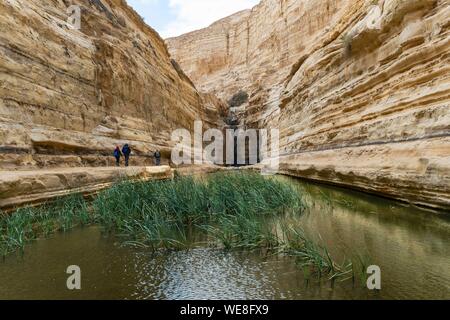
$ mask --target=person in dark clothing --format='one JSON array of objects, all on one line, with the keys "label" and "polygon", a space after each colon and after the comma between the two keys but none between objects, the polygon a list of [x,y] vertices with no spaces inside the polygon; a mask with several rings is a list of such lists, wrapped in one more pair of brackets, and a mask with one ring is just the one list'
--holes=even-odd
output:
[{"label": "person in dark clothing", "polygon": [[119,146],[116,146],[115,150],[114,151],[114,156],[116,160],[116,166],[120,166],[120,159],[122,155],[121,151],[120,150]]},{"label": "person in dark clothing", "polygon": [[157,150],[154,154],[155,162],[156,166],[160,166],[161,162],[161,155],[159,150]]},{"label": "person in dark clothing", "polygon": [[125,158],[125,166],[128,167],[129,165],[129,158],[131,153],[131,149],[129,145],[127,144],[126,143],[122,149],[122,152]]}]

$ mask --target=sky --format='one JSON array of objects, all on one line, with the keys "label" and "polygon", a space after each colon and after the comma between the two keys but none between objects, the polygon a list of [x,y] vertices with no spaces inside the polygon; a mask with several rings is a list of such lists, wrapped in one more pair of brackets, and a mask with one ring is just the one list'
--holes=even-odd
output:
[{"label": "sky", "polygon": [[132,6],[144,19],[146,23],[158,31],[161,36],[165,38],[176,36],[205,27],[218,20],[241,10],[248,9],[259,3],[259,0],[127,0],[128,4]]}]

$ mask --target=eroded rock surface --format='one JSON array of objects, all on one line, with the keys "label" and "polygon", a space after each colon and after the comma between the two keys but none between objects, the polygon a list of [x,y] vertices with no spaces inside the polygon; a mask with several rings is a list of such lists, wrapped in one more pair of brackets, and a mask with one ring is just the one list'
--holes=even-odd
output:
[{"label": "eroded rock surface", "polygon": [[172,179],[173,175],[173,170],[168,166],[162,166],[158,167],[139,167],[117,168],[112,167],[106,168],[65,168],[41,170],[13,171],[0,171],[0,208],[7,210],[25,204],[40,204],[54,198],[76,193],[87,195],[94,194],[101,190],[109,187],[114,183],[129,179],[150,180]]},{"label": "eroded rock surface", "polygon": [[[45,198],[47,186],[39,196],[40,168],[75,167],[65,175],[96,175],[90,180],[112,181],[116,171],[96,171],[93,167],[113,165],[111,154],[115,145],[130,143],[134,151],[133,165],[152,165],[151,153],[158,148],[166,160],[170,155],[172,130],[182,128],[192,130],[195,120],[203,120],[205,127],[223,128],[224,104],[233,109],[231,123],[235,126],[281,129],[281,173],[357,188],[419,204],[450,209],[450,197],[450,4],[448,0],[264,0],[257,6],[219,21],[208,28],[167,40],[169,51],[163,40],[122,0],[1,0],[0,5],[0,169],[4,184],[15,174],[20,178],[16,185],[4,185],[0,197],[4,203],[20,203],[21,198]],[[67,7],[73,4],[81,5],[82,11],[81,30],[74,30],[68,23]],[[42,171],[48,178],[43,185],[52,187],[53,172]],[[92,185],[82,179],[78,187]],[[59,187],[46,195],[60,194]],[[19,174],[18,169],[36,170]],[[37,176],[19,176],[33,173]]]},{"label": "eroded rock surface", "polygon": [[242,122],[245,127],[280,128],[281,171],[288,174],[352,187],[420,204],[450,209],[450,4],[448,0],[304,0],[263,0],[258,6],[219,21],[205,29],[167,40],[169,50],[197,87],[206,92],[213,92],[227,102],[241,90],[249,94],[249,101],[241,107]]},{"label": "eroded rock surface", "polygon": [[[134,152],[133,165],[151,165],[153,160],[149,157],[157,149],[162,150],[162,156],[168,158],[170,154],[172,131],[179,128],[192,128],[195,120],[203,119],[207,125],[219,121],[216,100],[210,95],[201,95],[175,62],[170,59],[165,43],[123,0],[1,0],[0,8],[0,169],[25,169],[58,167],[105,166],[113,164],[112,155],[115,146],[130,143]],[[78,4],[81,8],[81,30],[75,30],[68,22],[67,7]]]}]

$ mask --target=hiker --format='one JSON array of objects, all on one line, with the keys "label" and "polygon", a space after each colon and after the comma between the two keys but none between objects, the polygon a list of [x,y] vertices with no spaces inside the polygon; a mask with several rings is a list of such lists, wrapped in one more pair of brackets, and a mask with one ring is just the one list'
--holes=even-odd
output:
[{"label": "hiker", "polygon": [[125,144],[123,148],[122,147],[122,152],[125,158],[125,166],[128,167],[129,165],[129,158],[131,153],[131,149],[128,144]]},{"label": "hiker", "polygon": [[161,155],[159,150],[157,150],[154,154],[155,162],[156,166],[160,166],[161,162]]},{"label": "hiker", "polygon": [[114,151],[114,156],[116,160],[116,166],[120,166],[120,159],[122,155],[121,151],[120,150],[119,146],[116,146],[115,150]]}]

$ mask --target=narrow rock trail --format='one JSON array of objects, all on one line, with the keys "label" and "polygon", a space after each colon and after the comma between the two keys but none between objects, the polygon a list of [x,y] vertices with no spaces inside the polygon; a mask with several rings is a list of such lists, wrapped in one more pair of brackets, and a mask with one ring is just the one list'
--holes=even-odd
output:
[{"label": "narrow rock trail", "polygon": [[168,166],[161,166],[159,167],[108,167],[104,168],[94,167],[45,169],[39,170],[5,171],[0,171],[0,207],[5,210],[10,209],[16,206],[41,203],[58,197],[75,193],[92,194],[106,188],[123,179],[138,179],[142,180],[161,179],[169,179],[173,177],[173,170]]}]

